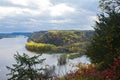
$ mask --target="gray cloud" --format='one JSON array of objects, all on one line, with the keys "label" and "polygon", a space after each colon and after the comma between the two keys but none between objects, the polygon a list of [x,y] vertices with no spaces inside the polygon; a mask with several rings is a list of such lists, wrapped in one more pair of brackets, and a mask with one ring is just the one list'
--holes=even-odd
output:
[{"label": "gray cloud", "polygon": [[[42,6],[41,2],[38,6],[35,2],[32,6],[31,4],[31,6],[23,4],[14,4],[10,2],[7,0],[1,0],[0,3],[0,10],[1,14],[0,21],[0,32],[8,32],[25,31],[31,31],[48,30],[67,30],[78,29],[76,30],[94,29],[90,26],[94,25],[94,21],[96,20],[96,16],[98,4],[98,0],[91,0],[91,3],[90,0],[55,0],[50,0],[52,1],[46,0],[46,3],[50,3],[50,5],[46,4]],[[54,16],[51,15],[51,7],[55,7],[53,10]],[[61,9],[62,6],[65,6],[66,10],[65,9]],[[6,11],[2,10],[2,7],[4,10],[4,8],[9,11]],[[44,8],[43,10],[39,10],[42,8]],[[57,5],[60,5],[56,8]],[[29,1],[33,1],[35,0],[31,0]],[[61,10],[57,10],[59,8]],[[8,9],[5,8],[7,7]],[[61,13],[60,15],[58,14]],[[63,5],[61,5],[62,3]],[[11,10],[9,10],[10,8]],[[11,8],[12,6],[12,9]]]}]

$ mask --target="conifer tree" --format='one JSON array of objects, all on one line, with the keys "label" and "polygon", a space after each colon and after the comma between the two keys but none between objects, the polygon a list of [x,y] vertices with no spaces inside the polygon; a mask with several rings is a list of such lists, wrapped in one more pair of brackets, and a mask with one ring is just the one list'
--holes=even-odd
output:
[{"label": "conifer tree", "polygon": [[40,73],[44,71],[44,69],[40,67],[39,69],[37,66],[37,65],[43,63],[43,61],[46,59],[38,59],[40,55],[36,56],[30,57],[26,54],[21,55],[17,53],[17,54],[14,55],[14,57],[17,63],[12,65],[14,67],[8,67],[7,65],[7,70],[8,68],[11,72],[8,74],[6,74],[12,76],[7,80],[38,80],[43,77],[43,73]]},{"label": "conifer tree", "polygon": [[87,48],[86,55],[90,58],[91,62],[100,64],[100,68],[102,69],[106,69],[104,68],[108,67],[108,64],[112,63],[115,57],[120,56],[120,7],[119,3],[120,5],[120,0],[101,0],[100,3],[100,7],[102,11],[103,12],[98,15],[98,20],[100,21],[96,21],[95,28],[94,26],[95,32],[93,39],[92,39],[90,44]]}]

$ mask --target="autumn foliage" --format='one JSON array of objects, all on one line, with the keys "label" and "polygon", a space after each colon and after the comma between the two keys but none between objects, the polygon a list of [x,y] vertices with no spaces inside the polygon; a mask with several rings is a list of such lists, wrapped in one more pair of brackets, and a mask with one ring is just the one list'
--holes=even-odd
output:
[{"label": "autumn foliage", "polygon": [[61,78],[57,78],[56,80],[119,80],[120,78],[120,56],[117,58],[115,58],[113,63],[108,65],[109,67],[106,69],[102,71],[98,70],[96,66],[98,65],[92,64],[84,64],[80,63],[75,66],[78,68],[76,71],[70,71],[68,74]]}]

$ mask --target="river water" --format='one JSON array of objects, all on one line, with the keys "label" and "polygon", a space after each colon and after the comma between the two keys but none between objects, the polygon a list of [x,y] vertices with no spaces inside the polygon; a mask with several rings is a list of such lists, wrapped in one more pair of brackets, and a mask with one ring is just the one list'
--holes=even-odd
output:
[{"label": "river water", "polygon": [[[38,55],[38,54],[31,52],[30,52],[25,49],[25,45],[27,41],[27,37],[21,36],[14,38],[6,38],[0,39],[0,80],[7,80],[7,78],[6,74],[10,72],[6,69],[6,66],[10,66],[15,63],[15,61],[13,57],[16,52],[20,52],[18,53],[21,54],[25,53],[29,55],[30,56]],[[56,74],[63,75],[67,72],[71,71],[69,70],[75,70],[69,65],[74,64],[76,64],[80,62],[84,63],[88,63],[89,64],[90,62],[88,58],[85,57],[87,56],[82,56],[78,58],[71,60],[69,60],[67,64],[63,66],[59,66],[57,65],[58,63],[58,59],[61,54],[60,53],[58,54],[41,54],[43,55],[39,57],[42,58],[46,58],[45,62],[44,60],[44,65],[56,66],[55,71]]]}]

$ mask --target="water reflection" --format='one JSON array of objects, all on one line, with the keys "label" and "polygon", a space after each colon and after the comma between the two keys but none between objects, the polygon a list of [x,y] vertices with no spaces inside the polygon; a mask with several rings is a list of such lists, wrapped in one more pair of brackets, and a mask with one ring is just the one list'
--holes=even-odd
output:
[{"label": "water reflection", "polygon": [[[0,80],[7,80],[6,74],[8,73],[8,69],[7,71],[6,66],[10,66],[14,63],[15,63],[13,56],[15,53],[16,55],[16,51],[17,51],[21,54],[25,53],[29,55],[30,56],[39,55],[34,53],[35,52],[30,52],[25,49],[25,43],[27,42],[27,38],[26,38],[23,36],[18,36],[20,37],[12,38],[6,38],[0,39]],[[59,66],[57,65],[58,61],[58,59],[61,54],[42,54],[42,56],[40,56],[41,59],[46,58],[46,59],[43,65],[44,66],[46,65],[55,66],[55,72],[60,75],[63,75],[67,72],[71,70],[73,70],[75,69],[69,66],[71,64],[75,64],[79,62],[88,63],[90,63],[88,59],[87,60],[86,56],[82,56],[81,58],[77,58],[73,60],[69,60],[67,64],[64,66]]]}]

